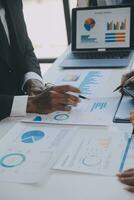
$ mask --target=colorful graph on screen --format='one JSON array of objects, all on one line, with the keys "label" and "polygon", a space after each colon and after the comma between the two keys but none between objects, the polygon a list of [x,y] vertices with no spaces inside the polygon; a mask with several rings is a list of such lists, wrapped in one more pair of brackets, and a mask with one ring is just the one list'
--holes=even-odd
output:
[{"label": "colorful graph on screen", "polygon": [[91,18],[87,18],[84,22],[84,28],[88,31],[90,31],[93,27],[94,29],[95,24],[96,24],[95,20]]},{"label": "colorful graph on screen", "polygon": [[[84,22],[83,26],[86,31],[89,32],[94,28],[96,23],[94,19],[92,18],[88,18],[84,20]],[[96,37],[93,37],[88,34],[83,34],[85,35],[81,35],[81,43],[96,43],[97,39]]]},{"label": "colorful graph on screen", "polygon": [[105,36],[105,42],[109,43],[116,42],[125,42],[126,40],[126,33],[124,32],[120,32],[116,33],[112,32],[113,33],[106,33]]},{"label": "colorful graph on screen", "polygon": [[124,21],[118,21],[114,22],[112,19],[110,22],[107,22],[107,29],[106,27],[107,32],[105,34],[105,41],[106,43],[110,43],[125,42],[126,40],[126,33],[127,19],[124,19]]},{"label": "colorful graph on screen", "polygon": [[126,25],[127,21],[125,18],[125,20],[121,22],[119,21],[118,21],[114,23],[113,20],[109,22],[107,22],[107,30],[111,30],[109,31],[114,30],[126,30]]}]

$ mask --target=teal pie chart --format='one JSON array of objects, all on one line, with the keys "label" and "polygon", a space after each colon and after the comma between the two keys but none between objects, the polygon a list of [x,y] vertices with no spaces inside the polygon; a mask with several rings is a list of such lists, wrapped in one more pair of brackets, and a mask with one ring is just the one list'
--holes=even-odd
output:
[{"label": "teal pie chart", "polygon": [[12,154],[8,154],[4,156],[0,159],[0,165],[5,168],[11,168],[16,167],[22,164],[26,159],[25,155],[24,155],[20,153],[10,153]]},{"label": "teal pie chart", "polygon": [[21,141],[24,143],[34,143],[44,138],[45,134],[43,131],[37,130],[34,130],[26,132],[21,136]]}]

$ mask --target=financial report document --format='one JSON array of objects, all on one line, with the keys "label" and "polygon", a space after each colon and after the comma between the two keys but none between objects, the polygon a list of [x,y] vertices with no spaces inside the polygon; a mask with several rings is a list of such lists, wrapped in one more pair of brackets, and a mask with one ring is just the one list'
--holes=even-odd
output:
[{"label": "financial report document", "polygon": [[[75,70],[70,72],[66,72],[66,71],[61,75],[54,81],[54,84],[59,85],[71,85],[79,88],[82,94],[90,98],[95,97],[114,97],[118,96],[118,93],[112,93],[114,92],[109,89],[110,80],[113,80],[113,76],[114,77],[118,85],[117,77],[118,77],[114,71],[109,69],[110,70],[101,70],[95,69],[97,70],[91,70],[91,69],[87,71],[81,71]],[[116,88],[116,85],[115,86]]]},{"label": "financial report document", "polygon": [[92,125],[107,126],[111,124],[113,119],[113,118],[117,105],[119,99],[115,97],[111,97],[107,98],[92,98],[88,100],[89,99],[82,99],[80,103],[76,107],[72,107],[72,110],[68,112],[59,111],[48,114],[43,115],[39,115],[32,117],[28,119],[26,119],[22,120],[26,122],[39,123],[62,124],[81,125]]},{"label": "financial report document", "polygon": [[72,135],[73,129],[65,128],[58,127],[57,129],[53,127],[41,126],[37,124],[33,124],[31,127],[31,124],[18,123],[1,139],[0,144],[0,181],[12,182],[19,183],[39,183],[44,182],[47,176],[48,176],[49,170],[51,166],[59,154],[66,146],[70,140],[70,138]]},{"label": "financial report document", "polygon": [[[128,141],[128,137],[127,133],[123,133],[120,130],[110,131],[103,129],[98,128],[93,128],[91,129],[80,129],[74,136],[70,144],[63,153],[54,165],[53,169],[65,171],[84,173],[112,176],[119,172],[120,166],[122,165],[122,161],[125,150]],[[123,160],[124,163],[126,161],[124,160]]]},{"label": "financial report document", "polygon": [[[79,71],[69,71],[71,72],[66,71],[57,78],[55,79],[53,83],[57,85],[71,85],[80,88],[81,93],[84,97],[88,97],[90,99],[81,99],[81,101],[78,105],[77,107],[72,107],[72,110],[69,112],[55,112],[51,114],[45,115],[39,115],[32,117],[28,119],[24,119],[24,121],[30,122],[45,123],[62,124],[81,125],[98,125],[107,126],[111,124],[116,110],[118,101],[120,96],[115,93],[113,93],[113,91],[109,89],[110,80],[113,80],[113,77],[115,77],[115,81],[117,76],[112,70],[101,70],[95,69],[97,70]],[[105,91],[104,88],[104,83],[105,85]],[[75,93],[72,94],[75,95]]]}]

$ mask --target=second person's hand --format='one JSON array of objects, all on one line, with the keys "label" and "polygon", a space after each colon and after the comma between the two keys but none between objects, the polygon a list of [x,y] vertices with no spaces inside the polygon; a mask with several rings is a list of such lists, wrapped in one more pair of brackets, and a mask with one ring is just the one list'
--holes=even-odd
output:
[{"label": "second person's hand", "polygon": [[134,169],[129,169],[117,175],[120,182],[124,183],[125,184],[129,186],[125,188],[127,191],[134,193]]},{"label": "second person's hand", "polygon": [[121,85],[124,86],[124,85],[129,83],[130,81],[134,86],[134,77],[133,79],[134,75],[134,70],[132,71],[131,71],[127,73],[123,74],[123,75],[121,79]]}]

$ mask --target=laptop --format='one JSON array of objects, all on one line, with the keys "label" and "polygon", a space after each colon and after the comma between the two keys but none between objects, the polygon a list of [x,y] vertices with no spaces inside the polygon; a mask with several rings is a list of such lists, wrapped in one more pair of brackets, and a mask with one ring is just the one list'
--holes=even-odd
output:
[{"label": "laptop", "polygon": [[72,39],[71,50],[69,54],[65,58],[61,64],[62,69],[63,68],[120,68],[128,66],[133,54],[134,44],[134,8],[130,5],[123,6],[112,6],[98,7],[74,8],[72,11]]}]

